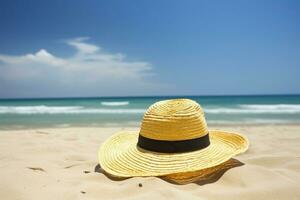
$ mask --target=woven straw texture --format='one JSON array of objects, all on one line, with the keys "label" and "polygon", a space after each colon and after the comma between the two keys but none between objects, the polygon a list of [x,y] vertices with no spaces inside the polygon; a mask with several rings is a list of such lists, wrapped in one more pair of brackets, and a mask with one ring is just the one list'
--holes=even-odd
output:
[{"label": "woven straw texture", "polygon": [[186,99],[176,99],[174,100],[168,100],[160,101],[150,106],[144,115],[143,121],[141,127],[140,134],[145,137],[153,139],[162,140],[166,140],[171,141],[192,139],[200,137],[206,135],[208,131],[203,111],[199,104],[192,100]]},{"label": "woven straw texture", "polygon": [[196,183],[202,185],[209,183],[215,182],[217,180],[228,170],[235,167],[241,166],[244,164],[243,163],[233,158],[216,166],[208,168],[190,172],[179,173],[167,175],[160,177],[169,182],[170,182],[178,184],[183,184]]},{"label": "woven straw texture", "polygon": [[[178,99],[174,100],[168,100],[159,102],[152,105],[145,114],[141,127],[140,133],[134,132],[122,132],[115,134],[105,141],[100,148],[98,155],[99,161],[102,169],[113,176],[122,177],[147,176],[161,176],[178,173],[191,172],[216,166],[228,160],[235,155],[246,151],[248,147],[248,140],[242,135],[235,133],[216,130],[212,130],[208,131],[203,111],[197,103],[191,100],[183,99]],[[211,145],[201,150],[184,153],[161,153],[149,151],[137,147],[138,136],[139,134],[152,139],[167,140],[171,141],[191,139],[200,137],[209,133]]]}]

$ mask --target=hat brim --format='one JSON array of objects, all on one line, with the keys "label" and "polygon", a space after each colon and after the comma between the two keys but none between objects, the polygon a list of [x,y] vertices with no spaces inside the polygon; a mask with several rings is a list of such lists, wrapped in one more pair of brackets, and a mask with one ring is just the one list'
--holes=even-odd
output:
[{"label": "hat brim", "polygon": [[120,132],[112,136],[103,143],[99,150],[98,157],[100,165],[103,170],[111,175],[119,177],[151,176],[161,176],[178,173],[189,172],[208,168],[216,166],[228,160],[234,156],[247,150],[249,145],[247,138],[237,133],[215,130],[209,131],[210,141],[210,145],[204,149],[185,153],[161,153],[149,151],[137,147],[138,132]]}]

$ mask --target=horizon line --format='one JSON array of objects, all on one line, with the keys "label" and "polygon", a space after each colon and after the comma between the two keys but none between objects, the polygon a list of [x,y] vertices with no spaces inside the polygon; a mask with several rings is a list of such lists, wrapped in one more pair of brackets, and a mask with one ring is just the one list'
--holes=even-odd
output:
[{"label": "horizon line", "polygon": [[213,94],[207,95],[209,94],[195,95],[196,94],[192,95],[139,95],[119,96],[89,96],[81,97],[79,96],[59,97],[15,97],[1,98],[0,96],[0,100],[32,100],[37,99],[35,100],[50,99],[94,99],[101,98],[105,99],[114,98],[158,98],[181,97],[224,97],[229,96],[227,97],[248,96],[248,97],[255,96],[300,96],[300,94],[290,93],[291,94]]}]

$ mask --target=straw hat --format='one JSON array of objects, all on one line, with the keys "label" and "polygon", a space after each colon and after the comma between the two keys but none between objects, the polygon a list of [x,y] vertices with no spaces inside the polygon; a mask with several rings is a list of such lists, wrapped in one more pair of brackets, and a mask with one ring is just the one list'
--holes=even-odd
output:
[{"label": "straw hat", "polygon": [[124,131],[115,134],[105,141],[100,148],[98,155],[99,162],[103,170],[112,176],[123,177],[146,176],[163,176],[172,174],[196,171],[216,166],[225,162],[234,156],[247,150],[248,146],[248,141],[246,137],[236,133],[217,130],[208,130],[203,111],[199,104],[192,100],[186,99],[173,99],[158,102],[149,107],[144,116],[139,133],[138,132]]}]

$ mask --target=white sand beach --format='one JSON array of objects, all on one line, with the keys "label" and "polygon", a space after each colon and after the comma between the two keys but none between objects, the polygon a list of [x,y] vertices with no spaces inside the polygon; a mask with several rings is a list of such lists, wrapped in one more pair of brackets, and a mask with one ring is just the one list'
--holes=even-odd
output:
[{"label": "white sand beach", "polygon": [[[22,200],[63,199],[67,200],[82,199],[163,199],[223,199],[264,200],[269,199],[296,200],[300,199],[300,125],[247,125],[241,126],[209,127],[209,128],[236,131],[246,135],[250,141],[250,147],[247,152],[235,157],[241,164],[226,171],[219,177],[209,180],[180,185],[167,182],[163,179],[155,177],[139,178],[132,178],[124,180],[112,180],[99,170],[97,158],[97,151],[103,141],[116,131],[122,130],[122,128],[92,128],[84,127],[38,129],[34,130],[14,130],[0,131],[0,198],[7,200]],[[138,128],[123,128],[127,130],[138,130]]]}]

